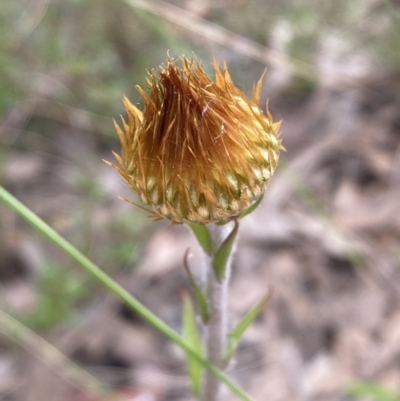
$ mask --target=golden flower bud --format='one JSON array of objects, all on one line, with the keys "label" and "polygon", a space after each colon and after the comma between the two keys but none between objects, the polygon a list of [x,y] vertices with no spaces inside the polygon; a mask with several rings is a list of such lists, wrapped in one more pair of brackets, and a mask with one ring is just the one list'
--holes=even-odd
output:
[{"label": "golden flower bud", "polygon": [[248,99],[242,91],[235,87],[225,64],[222,72],[214,60],[216,80],[211,81],[200,65],[182,57],[180,67],[170,57],[166,65],[162,66],[159,73],[149,72],[149,95],[137,87],[144,101],[143,112],[138,109],[125,97],[124,105],[128,115],[128,123],[123,119],[123,130],[116,123],[116,128],[122,147],[121,155],[114,154],[120,165],[111,164],[138,195],[141,201],[152,208],[153,217],[169,219],[175,223],[197,223],[204,224],[222,221],[237,217],[263,194],[278,163],[281,144],[278,133],[280,123],[273,123],[270,113],[264,114],[258,106],[262,77],[254,88],[252,100]]}]

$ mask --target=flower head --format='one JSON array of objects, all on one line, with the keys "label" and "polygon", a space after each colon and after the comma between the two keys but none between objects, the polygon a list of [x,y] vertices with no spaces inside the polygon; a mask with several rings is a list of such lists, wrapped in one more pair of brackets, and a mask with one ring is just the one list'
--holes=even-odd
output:
[{"label": "flower head", "polygon": [[234,85],[225,64],[223,70],[214,62],[216,78],[215,83],[210,79],[199,64],[182,57],[180,67],[170,57],[159,72],[150,71],[148,80],[149,94],[137,87],[144,101],[143,111],[138,110],[125,96],[124,105],[128,115],[128,121],[123,120],[123,130],[116,123],[116,128],[122,147],[121,155],[114,154],[120,165],[111,164],[138,195],[141,201],[152,208],[153,215],[160,218],[166,218],[176,223],[206,223],[223,221],[238,216],[262,195],[278,163],[281,144],[278,133],[280,123],[273,123],[271,113],[264,114],[258,106],[262,78],[256,84],[251,101]]}]

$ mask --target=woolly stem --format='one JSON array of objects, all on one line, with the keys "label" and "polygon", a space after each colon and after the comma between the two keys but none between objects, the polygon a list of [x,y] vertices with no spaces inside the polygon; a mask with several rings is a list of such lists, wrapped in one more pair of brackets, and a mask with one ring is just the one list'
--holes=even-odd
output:
[{"label": "woolly stem", "polygon": [[[231,270],[231,255],[227,263],[224,278],[219,282],[213,270],[213,260],[215,253],[232,230],[232,224],[227,224],[222,226],[214,225],[208,226],[212,243],[212,247],[213,251],[212,255],[204,254],[204,277],[207,287],[207,295],[209,306],[210,319],[204,327],[204,341],[206,356],[209,362],[221,369],[224,369],[224,359],[226,350],[227,330],[227,309],[228,287]],[[205,372],[201,400],[204,401],[218,401],[220,394],[221,382],[207,372]]]},{"label": "woolly stem", "polygon": [[141,316],[145,320],[163,334],[187,353],[196,361],[213,374],[229,388],[236,395],[243,401],[255,401],[252,397],[245,392],[222,372],[216,368],[203,358],[190,346],[173,330],[142,304],[126,290],[110,277],[67,241],[63,238],[30,210],[9,193],[9,192],[0,185],[0,201],[7,205],[36,229],[82,266],[91,276],[107,288]]}]

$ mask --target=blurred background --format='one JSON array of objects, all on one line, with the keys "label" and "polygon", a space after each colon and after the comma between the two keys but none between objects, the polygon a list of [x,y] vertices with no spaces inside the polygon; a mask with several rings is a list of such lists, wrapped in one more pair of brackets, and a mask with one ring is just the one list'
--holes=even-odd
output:
[{"label": "blurred background", "polygon": [[[400,2],[396,0],[357,0],[322,2],[309,0],[172,0],[168,2],[137,0],[3,0],[0,4],[0,181],[5,187],[175,329],[180,330],[182,293],[190,288],[181,263],[187,246],[194,250],[193,267],[198,274],[197,246],[185,226],[172,226],[167,222],[153,223],[142,211],[118,199],[119,195],[134,199],[116,173],[101,160],[113,160],[111,150],[120,151],[112,120],[124,112],[121,99],[124,93],[136,104],[140,99],[134,85],[146,86],[146,69],[156,68],[170,56],[197,57],[212,76],[212,57],[227,62],[234,82],[250,96],[254,84],[266,68],[261,107],[267,102],[275,120],[283,120],[282,137],[286,152],[260,207],[242,223],[230,294],[231,321],[232,325],[273,286],[274,296],[260,317],[245,335],[230,374],[259,401],[391,401],[400,400]],[[192,401],[182,352],[101,287],[78,266],[5,207],[0,204],[0,401]],[[227,391],[224,400],[235,400]]]}]

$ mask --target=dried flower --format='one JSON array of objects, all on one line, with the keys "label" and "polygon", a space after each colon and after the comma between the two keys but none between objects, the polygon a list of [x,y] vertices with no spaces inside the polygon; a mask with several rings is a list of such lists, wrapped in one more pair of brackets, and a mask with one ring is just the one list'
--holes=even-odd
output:
[{"label": "dried flower", "polygon": [[262,77],[254,88],[252,100],[248,99],[242,91],[235,87],[225,64],[222,72],[214,60],[216,82],[211,81],[200,65],[182,57],[180,67],[170,57],[166,65],[161,67],[159,74],[149,71],[149,94],[136,87],[144,100],[144,109],[142,113],[124,97],[124,105],[128,115],[128,123],[123,118],[123,131],[116,123],[116,128],[122,147],[121,157],[114,153],[119,165],[111,164],[138,195],[141,201],[152,208],[153,217],[169,219],[175,223],[206,223],[223,221],[238,216],[262,195],[278,163],[281,141],[278,134],[280,123],[273,123],[271,113],[264,115],[258,106],[262,81]]}]

